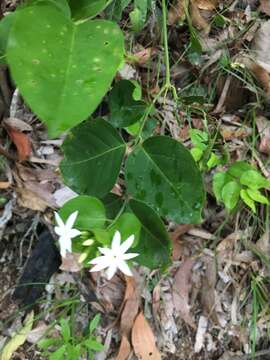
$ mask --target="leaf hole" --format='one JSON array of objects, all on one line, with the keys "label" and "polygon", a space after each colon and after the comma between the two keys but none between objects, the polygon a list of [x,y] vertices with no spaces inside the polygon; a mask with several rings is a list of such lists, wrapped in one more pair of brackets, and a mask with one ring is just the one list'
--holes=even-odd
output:
[{"label": "leaf hole", "polygon": [[104,43],[104,46],[108,46],[109,44],[108,40],[107,42],[106,40]]}]

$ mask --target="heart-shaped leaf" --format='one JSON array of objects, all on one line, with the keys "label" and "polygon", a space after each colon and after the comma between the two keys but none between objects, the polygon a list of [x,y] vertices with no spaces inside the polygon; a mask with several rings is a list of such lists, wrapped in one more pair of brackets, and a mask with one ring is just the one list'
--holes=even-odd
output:
[{"label": "heart-shaped leaf", "polygon": [[88,196],[77,196],[64,204],[60,211],[60,215],[63,220],[67,220],[67,219],[73,212],[78,211],[78,215],[75,222],[74,227],[83,230],[90,230],[94,228],[101,228],[104,226],[106,219],[105,209],[104,206],[100,200],[94,197]]},{"label": "heart-shaped leaf", "polygon": [[72,17],[76,20],[89,18],[93,18],[94,17],[103,10],[104,10],[110,1],[108,0],[69,0],[70,7],[72,12]]},{"label": "heart-shaped leaf", "polygon": [[144,201],[152,207],[161,215],[169,218],[178,223],[197,223],[201,221],[201,210],[204,199],[204,193],[201,175],[193,158],[188,150],[181,144],[175,140],[165,136],[155,136],[146,140],[133,151],[128,158],[126,165],[126,178],[128,191],[134,198]]},{"label": "heart-shaped leaf", "polygon": [[171,243],[166,230],[162,222],[156,212],[144,203],[140,201],[135,200],[131,200],[129,204],[131,209],[135,215],[141,223],[141,230],[139,243],[136,247],[132,249],[132,252],[136,252],[140,254],[135,260],[140,264],[146,266],[152,269],[158,268],[165,269],[170,264],[171,258]]},{"label": "heart-shaped leaf", "polygon": [[133,94],[136,90],[136,86],[133,82],[126,80],[122,80],[117,83],[112,90],[109,97],[109,106],[111,114],[109,120],[110,123],[116,127],[126,127],[139,121],[142,117],[146,109],[146,105],[143,101],[139,100],[135,101]]},{"label": "heart-shaped leaf", "polygon": [[61,172],[66,184],[77,193],[90,195],[102,198],[111,190],[115,183],[119,173],[126,146],[116,130],[109,123],[102,119],[98,119],[88,121],[72,129],[63,144],[63,149],[65,157],[61,164]]},{"label": "heart-shaped leaf", "polygon": [[124,48],[124,42],[122,32],[116,24],[103,20],[91,20],[75,23],[68,19],[65,14],[52,4],[46,3],[39,4],[21,9],[17,14],[10,33],[7,50],[7,57],[11,70],[12,75],[19,89],[26,101],[32,109],[48,126],[50,136],[55,136],[77,124],[88,117],[96,108],[107,91],[116,72],[123,60]]}]

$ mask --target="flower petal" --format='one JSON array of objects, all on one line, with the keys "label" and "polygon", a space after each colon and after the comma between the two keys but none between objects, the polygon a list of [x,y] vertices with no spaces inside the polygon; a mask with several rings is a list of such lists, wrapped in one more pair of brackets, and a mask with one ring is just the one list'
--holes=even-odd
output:
[{"label": "flower petal", "polygon": [[98,249],[101,253],[105,255],[110,256],[110,255],[113,256],[112,251],[111,249],[107,248],[98,248]]},{"label": "flower petal", "polygon": [[71,252],[72,252],[72,246],[71,239],[68,237],[61,236],[59,239],[60,251],[61,256],[64,257],[66,256],[66,251]]},{"label": "flower petal", "polygon": [[102,256],[97,257],[93,259],[90,261],[89,260],[89,264],[93,264],[94,265],[102,262],[105,261],[105,259],[104,261],[105,258],[107,263],[109,267],[109,263],[110,264],[108,259],[107,257],[102,255]]},{"label": "flower petal", "polygon": [[70,238],[73,238],[79,236],[81,233],[82,232],[76,229],[71,229],[70,228],[69,233]]},{"label": "flower petal", "polygon": [[119,231],[116,231],[113,237],[113,238],[112,242],[111,247],[114,253],[115,251],[115,253],[119,252],[119,248],[121,241],[121,235]]},{"label": "flower petal", "polygon": [[65,226],[65,225],[59,214],[56,212],[54,212],[55,218],[55,220],[57,224],[60,228],[64,228]]},{"label": "flower petal", "polygon": [[118,267],[122,273],[123,272],[125,275],[129,276],[133,276],[133,275],[126,262],[122,260],[118,260]]},{"label": "flower petal", "polygon": [[107,271],[107,279],[109,280],[113,277],[117,270],[117,265],[116,263],[112,263],[109,267]]},{"label": "flower petal", "polygon": [[127,240],[126,240],[120,245],[120,249],[119,249],[122,254],[123,254],[131,247],[133,243],[135,238],[134,235],[132,235],[128,237]]},{"label": "flower petal", "polygon": [[54,229],[55,233],[60,236],[63,235],[63,228],[59,226],[55,226]]},{"label": "flower petal", "polygon": [[100,262],[91,269],[90,272],[95,272],[100,271],[110,266],[109,265],[108,263],[104,261],[105,262]]},{"label": "flower petal", "polygon": [[126,253],[128,254],[124,254],[120,257],[124,260],[128,260],[138,256],[140,255],[136,253]]},{"label": "flower petal", "polygon": [[68,218],[66,222],[66,225],[65,225],[67,229],[72,229],[73,226],[75,222],[78,215],[78,211],[76,211],[72,213]]}]

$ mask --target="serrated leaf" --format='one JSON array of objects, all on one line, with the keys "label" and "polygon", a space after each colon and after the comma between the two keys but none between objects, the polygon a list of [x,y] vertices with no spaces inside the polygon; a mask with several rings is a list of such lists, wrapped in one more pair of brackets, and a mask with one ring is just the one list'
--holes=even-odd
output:
[{"label": "serrated leaf", "polygon": [[76,20],[84,19],[88,18],[92,18],[94,17],[106,8],[106,7],[110,2],[110,0],[69,0],[70,7],[72,12],[72,17]]},{"label": "serrated leaf", "polygon": [[1,353],[1,360],[10,360],[12,356],[12,355],[26,340],[27,335],[31,330],[33,325],[34,317],[34,313],[32,310],[26,317],[25,322],[24,320],[24,325],[19,331],[19,332],[14,335],[4,347],[2,352]]},{"label": "serrated leaf", "polygon": [[112,189],[117,179],[120,169],[126,146],[119,134],[109,123],[102,119],[96,119],[84,123],[71,130],[64,142],[62,148],[65,156],[60,166],[61,172],[66,184],[77,193],[90,195],[102,198]]},{"label": "serrated leaf", "polygon": [[18,12],[10,33],[7,50],[7,57],[11,70],[12,75],[19,89],[25,100],[35,113],[47,124],[50,136],[54,137],[84,120],[94,111],[107,91],[116,72],[123,60],[124,50],[124,41],[122,32],[116,24],[105,20],[91,20],[75,23],[68,19],[64,13],[51,4],[43,2],[35,6],[28,6]]},{"label": "serrated leaf", "polygon": [[254,200],[251,199],[247,192],[247,190],[242,189],[240,193],[240,196],[241,198],[248,207],[250,207],[253,212],[256,213],[256,209]]},{"label": "serrated leaf", "polygon": [[156,136],[148,139],[134,149],[127,159],[125,174],[128,192],[135,198],[145,202],[156,210],[160,216],[165,216],[178,223],[197,223],[201,221],[201,210],[204,200],[204,192],[201,175],[197,166],[189,151],[181,144],[175,140],[165,136]]},{"label": "serrated leaf", "polygon": [[109,106],[111,114],[110,113],[109,121],[113,126],[118,127],[126,127],[137,122],[141,119],[144,114],[146,108],[146,104],[142,101],[135,101],[133,95],[136,88],[132,82],[127,80],[122,80],[117,83],[112,90],[109,97]]},{"label": "serrated leaf", "polygon": [[262,195],[260,191],[252,189],[246,189],[246,191],[250,198],[255,201],[263,204],[269,205],[269,200],[263,195]]},{"label": "serrated leaf", "polygon": [[237,182],[233,181],[228,181],[230,182],[226,183],[222,189],[221,196],[226,208],[229,210],[230,210],[234,209],[238,202],[241,188],[239,184]]},{"label": "serrated leaf", "polygon": [[241,184],[242,184],[251,188],[255,190],[263,188],[270,188],[270,181],[268,180],[259,173],[258,171],[254,170],[250,170],[243,173],[240,179]]},{"label": "serrated leaf", "polygon": [[100,228],[104,227],[106,219],[105,207],[100,200],[94,197],[83,195],[85,196],[78,196],[70,200],[64,204],[60,211],[60,215],[63,220],[66,221],[70,214],[78,210],[78,215],[75,222],[74,227],[81,230],[89,230],[95,228]]},{"label": "serrated leaf", "polygon": [[146,266],[152,269],[159,268],[163,270],[167,268],[171,261],[171,243],[167,232],[162,222],[156,212],[144,203],[140,201],[135,200],[131,200],[129,204],[131,209],[136,217],[138,218],[141,223],[142,228],[141,229],[140,240],[136,247],[132,249],[132,252],[136,252],[140,254],[135,260],[140,264]]}]

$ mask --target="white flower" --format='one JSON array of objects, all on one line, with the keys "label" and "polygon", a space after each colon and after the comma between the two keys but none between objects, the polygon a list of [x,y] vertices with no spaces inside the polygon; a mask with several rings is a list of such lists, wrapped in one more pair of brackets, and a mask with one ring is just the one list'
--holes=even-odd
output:
[{"label": "white flower", "polygon": [[92,260],[88,263],[95,265],[90,271],[93,272],[102,270],[108,267],[107,273],[107,277],[109,281],[111,279],[118,269],[128,276],[132,276],[132,273],[127,264],[125,260],[132,259],[140,254],[134,253],[130,253],[126,254],[126,252],[132,245],[134,241],[134,235],[129,236],[121,245],[121,236],[119,231],[116,231],[113,237],[111,248],[99,248],[99,250],[103,255]]},{"label": "white flower", "polygon": [[55,226],[54,229],[55,233],[59,236],[60,252],[62,257],[66,257],[66,252],[72,252],[72,244],[71,239],[81,234],[81,232],[74,228],[73,230],[73,226],[76,220],[79,211],[75,211],[70,215],[65,224],[63,221],[59,215],[59,214],[55,212],[55,219],[58,226]]}]

